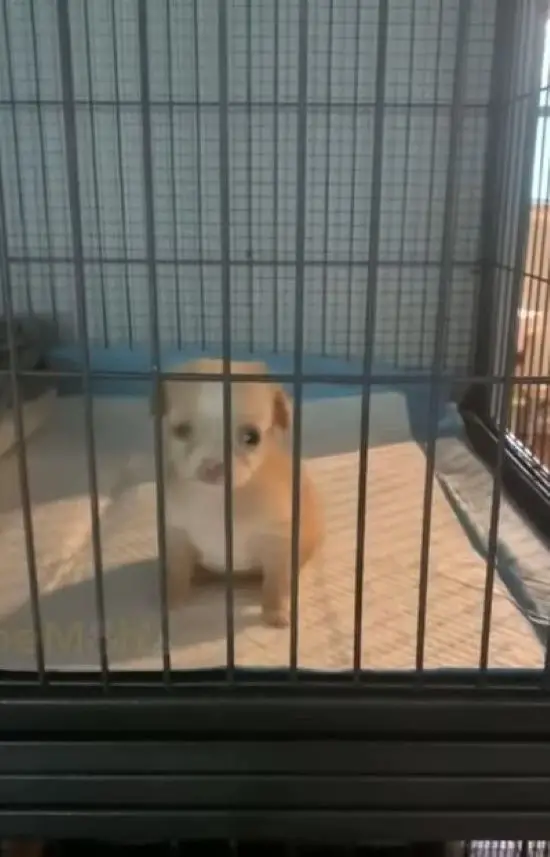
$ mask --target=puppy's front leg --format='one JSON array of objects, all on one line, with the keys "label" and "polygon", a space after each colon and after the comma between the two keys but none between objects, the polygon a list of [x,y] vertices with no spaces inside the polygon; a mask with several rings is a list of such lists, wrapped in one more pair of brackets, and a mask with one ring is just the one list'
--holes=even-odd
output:
[{"label": "puppy's front leg", "polygon": [[197,558],[195,549],[189,540],[184,530],[170,527],[166,531],[167,579],[169,609],[173,609],[185,600],[188,595]]},{"label": "puppy's front leg", "polygon": [[263,574],[262,595],[262,612],[265,623],[275,627],[286,627],[289,623],[289,603],[291,566],[290,542],[286,539],[267,539],[262,546],[261,565]]}]

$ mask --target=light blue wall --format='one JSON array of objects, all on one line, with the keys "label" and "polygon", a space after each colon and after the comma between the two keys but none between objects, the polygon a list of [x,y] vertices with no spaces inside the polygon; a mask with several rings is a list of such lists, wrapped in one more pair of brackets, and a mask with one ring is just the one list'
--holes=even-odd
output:
[{"label": "light blue wall", "polygon": [[[390,0],[378,296],[375,338],[375,359],[397,367],[429,366],[433,357],[456,38],[458,0],[444,0],[440,48],[437,41],[439,3],[430,0]],[[198,44],[193,35],[194,0],[149,0],[149,62],[151,79],[155,212],[161,340],[166,346],[199,344],[218,345],[221,337],[217,18],[217,0],[198,0]],[[331,45],[329,41],[330,0],[310,2],[307,169],[305,343],[311,354],[322,351],[322,303],[326,296],[326,350],[332,357],[363,352],[370,212],[378,2],[363,0],[358,28],[355,0],[335,0]],[[251,2],[252,110],[247,110],[247,5],[245,0],[228,0],[229,31],[230,165],[233,338],[236,346],[261,348],[274,347],[274,314],[276,310],[279,350],[293,347],[294,290],[298,1]],[[87,72],[85,0],[70,0],[85,257],[90,340],[97,345],[147,345],[150,337],[144,207],[137,9],[136,0],[88,1],[91,75]],[[54,302],[71,342],[76,336],[76,312],[62,117],[56,3],[52,0],[35,2],[39,88],[35,84],[29,0],[7,0],[8,31],[0,24],[0,149],[7,206],[11,271],[17,309],[51,313]],[[475,280],[472,264],[478,257],[487,109],[494,30],[495,0],[474,1],[469,33],[466,98],[458,161],[460,187],[451,289],[447,366],[465,367],[470,351]],[[352,108],[356,47],[358,89],[361,106],[356,116]],[[111,103],[117,100],[114,69],[114,47],[118,53],[120,112]],[[10,89],[8,37],[11,46],[14,92]],[[333,51],[332,81],[327,87],[329,51]],[[169,89],[180,105],[169,112]],[[411,33],[415,39],[411,75],[409,51]],[[277,55],[274,42],[276,8],[279,38]],[[274,210],[275,165],[279,206]],[[277,113],[272,106],[275,83],[279,102]],[[257,264],[250,269],[246,263],[250,250]],[[16,98],[15,122],[8,102]],[[117,33],[115,42],[111,17],[113,8]],[[174,64],[169,76],[169,43]],[[93,180],[96,157],[98,194]],[[89,109],[90,87],[96,105]],[[16,134],[21,156],[16,159]]]}]

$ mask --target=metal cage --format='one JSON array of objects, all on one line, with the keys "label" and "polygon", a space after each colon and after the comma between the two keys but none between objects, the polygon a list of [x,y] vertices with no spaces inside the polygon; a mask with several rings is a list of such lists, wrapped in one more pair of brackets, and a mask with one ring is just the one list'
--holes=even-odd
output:
[{"label": "metal cage", "polygon": [[[35,671],[5,670],[0,679],[0,831],[4,836],[182,838],[318,840],[351,844],[372,840],[441,841],[489,838],[528,840],[548,837],[547,790],[550,784],[550,647],[540,670],[490,670],[489,647],[500,508],[505,491],[547,538],[550,518],[550,481],[544,464],[550,442],[539,436],[549,406],[545,331],[528,347],[521,341],[521,317],[548,318],[548,271],[545,262],[546,208],[531,227],[533,174],[546,185],[547,81],[541,79],[546,4],[535,0],[276,0],[2,0],[0,11],[0,273],[5,334],[1,380],[12,407],[30,597]],[[265,378],[293,386],[294,404],[292,520],[300,510],[299,466],[304,388],[309,384],[355,385],[361,394],[353,664],[342,672],[302,670],[298,656],[298,532],[293,528],[290,650],[287,669],[241,669],[235,658],[231,524],[226,525],[226,664],[193,673],[172,669],[166,591],[165,511],[160,416],[155,419],[156,514],[162,618],[162,669],[157,672],[111,670],[107,640],[94,413],[97,384],[144,383],[155,395],[168,377],[164,353],[184,346],[223,354],[225,405],[231,402],[230,360],[235,350],[292,355],[288,369]],[[389,672],[363,669],[360,644],[371,392],[379,385],[428,383],[426,457],[415,670]],[[33,379],[50,379],[83,396],[99,669],[89,673],[51,671],[45,655],[25,428],[26,392]],[[460,407],[472,447],[491,465],[494,476],[478,669],[428,670],[425,663],[430,527],[439,403],[450,390]],[[51,322],[55,344],[43,365],[27,364],[18,326],[23,317]],[[307,354],[346,361],[344,371],[310,372]],[[231,453],[230,418],[225,407],[226,452]],[[232,491],[226,481],[226,520],[231,521]]]}]

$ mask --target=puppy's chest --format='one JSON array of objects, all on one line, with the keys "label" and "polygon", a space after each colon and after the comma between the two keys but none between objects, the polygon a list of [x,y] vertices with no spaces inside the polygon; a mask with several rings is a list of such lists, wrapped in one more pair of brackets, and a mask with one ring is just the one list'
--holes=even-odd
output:
[{"label": "puppy's chest", "polygon": [[[200,560],[205,566],[213,571],[224,572],[226,567],[226,537],[225,514],[223,491],[218,491],[207,488],[203,491],[199,488],[180,499],[174,497],[169,501],[167,511],[167,521],[170,525],[183,530],[199,554]],[[251,570],[255,566],[257,559],[255,551],[260,529],[258,519],[251,515],[244,515],[234,508],[232,532],[233,540],[233,568],[235,572]]]}]

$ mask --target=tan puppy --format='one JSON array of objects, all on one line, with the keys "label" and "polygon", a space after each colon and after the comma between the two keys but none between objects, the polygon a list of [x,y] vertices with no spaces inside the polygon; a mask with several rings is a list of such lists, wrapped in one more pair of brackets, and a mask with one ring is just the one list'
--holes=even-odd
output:
[{"label": "tan puppy", "polygon": [[[226,568],[224,487],[224,433],[222,381],[200,380],[201,373],[222,374],[222,360],[202,359],[183,365],[179,371],[198,374],[197,381],[168,381],[163,384],[160,406],[162,415],[166,484],[166,524],[169,597],[172,607],[186,597],[194,571],[199,567],[223,574]],[[280,385],[258,382],[232,382],[231,396],[233,553],[234,575],[258,571],[262,576],[262,610],[265,623],[281,627],[287,625],[291,566],[292,460],[283,442],[291,427],[291,403]],[[299,560],[300,568],[311,558],[321,541],[321,520],[316,495],[302,463],[301,478]],[[267,367],[260,363],[234,363],[230,370],[236,374],[267,374]]]}]

